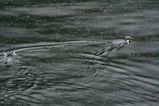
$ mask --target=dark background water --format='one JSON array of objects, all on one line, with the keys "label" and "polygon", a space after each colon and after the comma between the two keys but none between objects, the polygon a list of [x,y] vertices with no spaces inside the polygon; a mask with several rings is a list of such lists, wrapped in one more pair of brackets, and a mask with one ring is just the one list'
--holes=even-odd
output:
[{"label": "dark background water", "polygon": [[[14,64],[10,67],[0,66],[0,106],[98,106],[159,106],[159,35],[159,0],[66,0],[0,0],[0,45],[1,57],[3,52],[7,52],[18,51],[18,53],[21,57],[20,64]],[[110,60],[104,59],[101,60],[87,57],[83,57],[75,52],[81,44],[73,41],[88,41],[111,40],[123,38],[128,35],[129,35],[135,38],[135,42],[124,48],[111,54]],[[62,42],[70,42],[68,44]]]}]

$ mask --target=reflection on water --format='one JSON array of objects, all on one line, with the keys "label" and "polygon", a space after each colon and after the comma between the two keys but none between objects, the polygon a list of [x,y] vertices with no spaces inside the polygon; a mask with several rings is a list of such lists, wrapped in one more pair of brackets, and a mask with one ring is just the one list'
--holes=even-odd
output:
[{"label": "reflection on water", "polygon": [[[159,35],[158,20],[158,0],[148,1],[150,0],[143,0],[139,1],[135,0],[109,1],[111,0],[90,1],[69,1],[67,2],[63,0],[55,1],[48,0],[44,1],[38,0],[22,0],[24,1],[11,0],[5,1],[0,1],[1,6],[0,15],[0,56],[3,56],[3,52],[11,53],[15,50],[20,58],[16,58],[17,62],[12,62],[16,64],[4,65],[0,64],[0,105],[19,106],[84,106],[136,106],[158,106],[159,102],[159,73],[158,69],[159,63],[159,50],[158,33]],[[126,35],[130,35],[135,38],[135,42],[121,49],[110,53],[109,57],[102,57],[95,55],[103,49],[95,44],[99,44],[102,41],[112,40],[125,37]],[[86,46],[93,43],[96,45],[88,46]]]}]

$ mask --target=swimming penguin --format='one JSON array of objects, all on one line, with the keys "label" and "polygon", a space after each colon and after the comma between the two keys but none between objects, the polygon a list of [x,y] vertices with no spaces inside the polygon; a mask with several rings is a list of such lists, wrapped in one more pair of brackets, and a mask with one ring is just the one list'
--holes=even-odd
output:
[{"label": "swimming penguin", "polygon": [[126,36],[125,39],[115,40],[109,42],[109,45],[104,48],[103,52],[100,53],[99,56],[108,56],[109,53],[116,50],[120,49],[125,46],[129,44],[134,41],[134,38],[130,37],[131,36]]},{"label": "swimming penguin", "polygon": [[103,57],[109,57],[109,53],[122,48],[127,45],[134,41],[134,38],[130,37],[131,36],[127,36],[123,39],[109,40],[105,41],[101,41],[97,42],[99,41],[94,41],[93,43],[93,41],[89,43],[84,45],[83,47],[83,45],[75,48],[75,50],[79,51],[81,54],[81,55],[88,56],[88,55],[91,56],[95,56],[100,58]]}]

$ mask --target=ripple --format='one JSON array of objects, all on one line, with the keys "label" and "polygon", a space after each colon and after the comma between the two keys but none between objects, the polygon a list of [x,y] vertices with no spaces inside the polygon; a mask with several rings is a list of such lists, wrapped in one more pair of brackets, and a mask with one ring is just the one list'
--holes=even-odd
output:
[{"label": "ripple", "polygon": [[[20,55],[22,59],[22,64],[9,67],[3,67],[1,71],[1,77],[0,75],[1,83],[1,96],[2,104],[7,102],[11,103],[16,100],[18,104],[22,104],[37,105],[42,103],[49,104],[53,102],[58,105],[60,100],[60,104],[66,105],[72,103],[78,104],[82,103],[84,104],[88,104],[94,101],[99,102],[106,104],[124,104],[139,103],[143,104],[148,101],[154,104],[158,101],[159,97],[157,94],[159,93],[158,76],[158,72],[157,59],[150,57],[152,58],[145,57],[145,51],[141,51],[136,53],[137,48],[132,48],[132,46],[123,49],[119,51],[113,52],[110,57],[101,57],[95,54],[96,51],[101,50],[100,46],[95,46],[98,45],[104,44],[107,42],[99,41],[71,41],[69,42],[43,43],[29,44],[15,45],[6,49],[7,53],[8,52],[16,51],[18,55]],[[157,49],[154,48],[150,51],[156,52]],[[140,45],[141,48],[143,44],[133,44],[136,45]],[[156,61],[155,63],[151,61]],[[98,98],[96,100],[93,98]]]}]

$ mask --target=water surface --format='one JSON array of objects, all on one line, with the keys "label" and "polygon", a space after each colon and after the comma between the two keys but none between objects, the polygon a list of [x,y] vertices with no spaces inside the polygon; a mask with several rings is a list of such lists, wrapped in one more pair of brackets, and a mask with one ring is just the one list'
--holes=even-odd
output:
[{"label": "water surface", "polygon": [[[158,106],[159,102],[159,55],[159,34],[159,27],[158,23],[159,17],[159,1],[157,0],[149,1],[151,0],[115,0],[117,1],[103,0],[70,0],[66,2],[65,0],[21,0],[23,1],[15,0],[0,0],[0,55],[3,56],[3,52],[11,53],[15,50],[20,57],[18,62],[9,66],[1,65],[0,68],[0,105],[5,106],[84,106]],[[100,51],[101,48],[92,49],[92,46],[82,49],[83,45],[90,43],[119,39],[123,39],[127,34],[135,38],[135,42],[121,49],[111,53],[108,58],[106,57],[99,58],[86,52],[80,52],[83,51]]]}]

